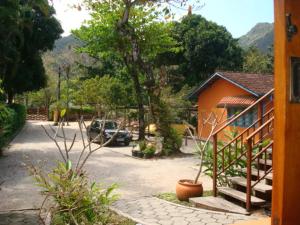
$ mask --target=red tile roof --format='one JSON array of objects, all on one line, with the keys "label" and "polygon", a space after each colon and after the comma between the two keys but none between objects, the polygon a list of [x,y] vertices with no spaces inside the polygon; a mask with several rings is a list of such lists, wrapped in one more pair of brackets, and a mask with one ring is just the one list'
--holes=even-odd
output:
[{"label": "red tile roof", "polygon": [[214,74],[206,81],[192,92],[189,96],[189,98],[193,98],[196,97],[212,83],[216,81],[218,79],[224,79],[233,84],[241,88],[251,94],[257,97],[259,97],[265,94],[271,90],[274,86],[274,76],[269,74],[258,74],[248,73],[228,72],[217,72]]},{"label": "red tile roof", "polygon": [[230,106],[233,107],[246,107],[252,105],[257,99],[256,97],[252,96],[226,96],[221,99],[217,106],[220,107]]},{"label": "red tile roof", "polygon": [[226,72],[217,72],[217,73],[226,78],[242,86],[247,89],[256,93],[259,95],[262,95],[270,91],[274,86],[274,76],[269,74],[256,74],[246,73]]}]

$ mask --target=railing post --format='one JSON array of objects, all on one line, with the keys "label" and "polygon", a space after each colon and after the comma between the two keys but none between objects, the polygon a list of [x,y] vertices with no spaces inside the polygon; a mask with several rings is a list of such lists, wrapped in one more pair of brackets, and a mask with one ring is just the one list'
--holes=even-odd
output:
[{"label": "railing post", "polygon": [[213,194],[215,198],[217,195],[217,165],[218,167],[217,162],[217,134],[214,134],[213,137]]},{"label": "railing post", "polygon": [[251,166],[252,158],[252,138],[251,138],[247,140],[247,182],[246,203],[246,210],[249,212],[251,209],[251,189],[252,183],[251,185],[252,177],[252,170]]}]

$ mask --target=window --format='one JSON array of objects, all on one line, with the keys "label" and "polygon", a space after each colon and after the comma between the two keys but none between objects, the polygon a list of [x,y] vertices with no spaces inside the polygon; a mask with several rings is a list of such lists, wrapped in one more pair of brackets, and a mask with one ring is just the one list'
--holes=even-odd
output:
[{"label": "window", "polygon": [[[253,109],[255,110],[251,110],[232,123],[232,126],[244,127],[246,128],[252,125],[257,119],[257,109]],[[227,117],[228,119],[232,119],[235,116],[242,112],[246,108],[230,107],[228,108],[227,109]]]}]

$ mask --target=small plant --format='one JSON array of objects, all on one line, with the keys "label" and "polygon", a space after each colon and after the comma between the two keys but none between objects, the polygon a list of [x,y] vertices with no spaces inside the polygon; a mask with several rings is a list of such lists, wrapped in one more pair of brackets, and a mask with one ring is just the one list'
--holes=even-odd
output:
[{"label": "small plant", "polygon": [[[91,145],[96,140],[105,140],[99,136],[104,134],[101,130],[99,135],[92,140],[86,139],[83,133],[83,127],[87,128],[82,118],[78,123],[82,145],[82,150],[77,160],[73,164],[69,156],[76,140],[76,132],[70,142],[66,135],[64,127],[64,119],[61,119],[55,131],[50,125],[53,135],[43,126],[42,127],[48,136],[56,145],[62,159],[50,173],[45,173],[34,165],[29,166],[29,171],[34,177],[37,183],[42,189],[42,193],[45,197],[40,212],[41,221],[45,224],[45,219],[41,218],[44,210],[46,214],[45,218],[51,217],[51,225],[62,225],[64,224],[75,225],[83,224],[86,225],[103,225],[108,224],[111,216],[109,205],[118,198],[112,193],[116,187],[115,183],[106,189],[95,183],[90,184],[86,173],[84,170],[84,166],[92,154],[103,147],[109,144],[114,138],[122,126],[121,124],[117,131],[109,141],[101,142],[99,146]],[[62,142],[57,141],[58,138],[62,139]],[[64,112],[60,116],[64,118]],[[51,205],[46,207],[46,203]]]},{"label": "small plant", "polygon": [[147,145],[146,141],[144,139],[143,141],[139,141],[139,147],[140,151],[144,151],[146,149]]},{"label": "small plant", "polygon": [[151,145],[148,145],[143,151],[144,154],[146,158],[150,158],[153,157],[156,151],[156,150],[155,146]]}]

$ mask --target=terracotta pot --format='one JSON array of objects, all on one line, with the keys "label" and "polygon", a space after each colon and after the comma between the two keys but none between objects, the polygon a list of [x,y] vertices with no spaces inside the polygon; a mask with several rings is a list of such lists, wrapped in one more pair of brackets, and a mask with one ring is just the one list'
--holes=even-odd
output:
[{"label": "terracotta pot", "polygon": [[190,199],[188,198],[197,197],[201,197],[203,194],[203,188],[202,183],[200,183],[194,184],[192,180],[184,179],[180,180],[179,180],[176,186],[176,192],[177,198],[181,201],[187,201]]}]

